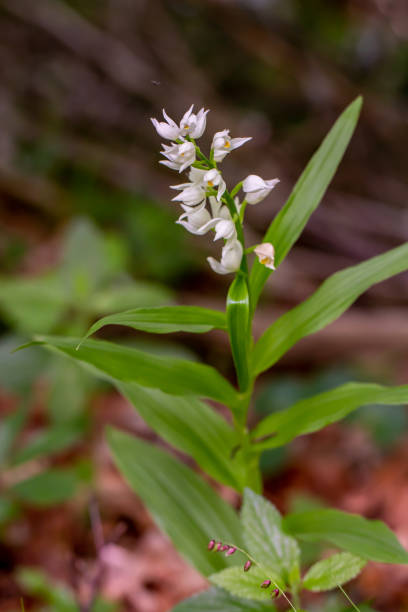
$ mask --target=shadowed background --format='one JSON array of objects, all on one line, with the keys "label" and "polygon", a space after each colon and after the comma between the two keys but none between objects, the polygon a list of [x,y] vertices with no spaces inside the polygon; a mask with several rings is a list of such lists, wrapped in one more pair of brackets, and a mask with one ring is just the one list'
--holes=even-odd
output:
[{"label": "shadowed background", "polygon": [[[157,438],[107,386],[96,385],[62,361],[47,367],[40,351],[11,358],[8,350],[37,331],[80,335],[97,316],[133,306],[174,302],[223,308],[229,277],[217,277],[206,264],[206,255],[219,256],[220,247],[207,238],[191,236],[174,223],[179,210],[168,187],[180,178],[158,164],[160,142],[149,117],[160,117],[162,106],[177,121],[191,104],[211,109],[201,146],[208,148],[214,132],[230,127],[232,136],[253,136],[253,140],[226,158],[221,169],[230,186],[251,173],[282,181],[266,200],[247,211],[247,244],[259,242],[271,219],[284,203],[304,166],[343,108],[360,93],[365,99],[359,126],[331,187],[294,249],[268,284],[255,324],[256,335],[282,312],[306,297],[330,274],[408,240],[408,6],[404,0],[201,0],[0,0],[0,218],[3,228],[0,244],[1,412],[6,416],[24,399],[31,405],[20,445],[24,446],[41,427],[65,421],[75,425],[76,446],[62,445],[48,462],[65,466],[80,461],[95,465],[82,479],[83,495],[60,506],[32,508],[28,497],[18,515],[11,513],[3,529],[5,569],[0,575],[0,609],[15,610],[20,592],[15,567],[39,564],[72,585],[69,569],[72,559],[92,557],[92,539],[83,545],[89,489],[95,490],[106,524],[128,523],[127,539],[117,555],[136,549],[147,575],[131,574],[127,584],[106,587],[122,609],[162,612],[201,584],[182,580],[186,568],[167,551],[176,577],[163,587],[151,576],[158,560],[146,561],[146,537],[159,538],[146,514],[112,472],[102,438],[102,424],[113,421],[151,439]],[[363,410],[346,426],[339,425],[295,442],[288,451],[269,453],[264,462],[268,495],[285,510],[305,492],[339,507],[386,520],[408,545],[406,462],[406,411]],[[408,306],[408,276],[400,275],[368,291],[337,323],[298,344],[271,373],[262,378],[253,418],[350,379],[399,384],[407,382]],[[179,336],[153,343],[145,336],[109,328],[102,334],[156,350],[208,361],[232,378],[232,365],[226,359],[228,345],[222,334]],[[356,597],[374,597],[383,610],[406,610],[407,571],[376,566],[365,571],[356,588]],[[32,529],[36,524],[44,544],[44,529],[55,521],[52,540],[41,549]],[[2,485],[19,483],[22,475],[13,470]],[[109,486],[121,491],[122,502],[112,502]],[[68,535],[59,542],[63,553],[56,551],[55,539],[62,529]],[[82,533],[74,524],[77,516],[83,517]]]}]

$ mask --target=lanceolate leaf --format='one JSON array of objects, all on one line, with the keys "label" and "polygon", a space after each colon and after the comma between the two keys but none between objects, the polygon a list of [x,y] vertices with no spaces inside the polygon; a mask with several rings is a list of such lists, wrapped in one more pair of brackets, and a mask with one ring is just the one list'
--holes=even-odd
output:
[{"label": "lanceolate leaf", "polygon": [[241,455],[237,452],[232,459],[233,450],[238,444],[237,435],[222,417],[206,404],[195,398],[172,396],[155,389],[148,389],[132,383],[117,384],[118,389],[125,395],[150,427],[171,444],[182,451],[192,456],[201,468],[218,481],[241,491],[244,479],[244,467],[239,459]]},{"label": "lanceolate leaf", "polygon": [[371,404],[397,405],[408,403],[408,385],[396,387],[387,387],[374,384],[354,383],[348,383],[332,390],[300,401],[286,410],[272,414],[259,423],[252,433],[253,439],[259,441],[256,445],[257,450],[282,446],[298,436],[316,431],[331,423],[339,420],[354,410],[364,405]]},{"label": "lanceolate leaf", "polygon": [[135,382],[146,387],[158,388],[167,393],[174,395],[190,395],[210,398],[233,407],[238,403],[236,390],[211,366],[168,357],[161,357],[112,343],[102,341],[86,340],[77,351],[78,339],[55,337],[45,337],[38,341],[48,347],[56,349],[72,358],[90,366],[100,374],[116,381],[127,382]]},{"label": "lanceolate leaf", "polygon": [[234,596],[223,589],[211,588],[211,589],[192,597],[182,602],[173,609],[172,612],[273,612],[277,609],[268,603],[263,604],[258,601],[245,600]]},{"label": "lanceolate leaf", "polygon": [[120,325],[129,327],[134,329],[152,333],[161,333],[180,332],[178,331],[201,333],[215,328],[226,329],[226,320],[224,312],[193,306],[161,306],[163,307],[142,308],[138,308],[114,314],[104,317],[92,325],[85,337],[87,337],[94,333],[106,325]]},{"label": "lanceolate leaf", "polygon": [[295,537],[308,541],[327,541],[338,547],[364,559],[385,563],[408,564],[408,553],[401,545],[394,534],[383,522],[375,520],[368,520],[361,516],[347,513],[332,509],[322,509],[287,515],[283,520],[283,524],[286,531]]},{"label": "lanceolate leaf", "polygon": [[357,265],[338,272],[325,281],[319,289],[308,299],[282,316],[270,327],[266,331],[255,346],[253,356],[253,371],[258,374],[270,367],[300,339],[321,329],[336,319],[364,292],[371,286],[408,269],[408,243],[407,243]]},{"label": "lanceolate leaf", "polygon": [[[264,242],[271,242],[275,248],[275,265],[279,266],[301,233],[311,215],[317,207],[334,175],[352,136],[358,119],[363,99],[359,97],[350,105],[346,109],[336,122],[308,164],[295,186],[286,204],[273,221],[264,237]],[[270,272],[265,266],[256,261],[253,266],[250,279],[251,293],[253,300],[252,308],[254,309],[257,301]]]},{"label": "lanceolate leaf", "polygon": [[248,350],[249,340],[248,333],[249,311],[249,298],[246,278],[238,275],[232,283],[228,293],[227,302],[227,320],[232,352],[240,388],[243,392],[247,389],[249,384],[248,355]]},{"label": "lanceolate leaf", "polygon": [[349,553],[339,553],[331,556],[316,563],[310,568],[305,576],[302,584],[303,588],[313,591],[322,591],[329,590],[345,583],[351,580],[357,576],[366,563],[366,561]]},{"label": "lanceolate leaf", "polygon": [[204,575],[209,575],[226,567],[235,561],[228,561],[225,556],[207,549],[208,543],[211,538],[241,544],[241,529],[238,517],[232,508],[218,496],[212,488],[197,474],[169,454],[153,446],[134,437],[111,428],[108,432],[108,440],[117,465],[135,492],[139,495],[161,529],[173,542],[178,551]]},{"label": "lanceolate leaf", "polygon": [[280,577],[288,585],[291,577],[296,578],[298,574],[300,553],[297,543],[294,539],[283,532],[281,516],[275,506],[263,497],[254,493],[251,489],[246,488],[241,513],[241,519],[246,546],[248,551],[261,567],[271,568],[275,577]]}]

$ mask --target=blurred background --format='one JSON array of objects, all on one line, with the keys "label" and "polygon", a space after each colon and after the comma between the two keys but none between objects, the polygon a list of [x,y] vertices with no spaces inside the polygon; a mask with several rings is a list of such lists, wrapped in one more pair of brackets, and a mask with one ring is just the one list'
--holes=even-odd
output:
[{"label": "blurred background", "polygon": [[[223,174],[231,186],[250,173],[282,180],[267,200],[247,211],[247,243],[259,242],[270,221],[284,203],[302,169],[344,107],[361,93],[365,101],[360,123],[330,190],[296,246],[267,286],[254,326],[257,336],[278,315],[309,295],[328,275],[408,240],[408,5],[406,0],[39,0],[0,0],[0,386],[0,464],[0,611],[18,610],[23,596],[26,610],[78,610],[77,597],[84,601],[97,580],[99,600],[93,609],[163,612],[206,584],[181,560],[114,469],[102,436],[105,423],[113,423],[159,444],[163,444],[117,392],[69,362],[36,348],[10,355],[11,350],[40,332],[80,336],[98,316],[138,306],[184,303],[223,309],[229,277],[216,276],[206,264],[206,255],[218,256],[219,247],[174,225],[178,214],[169,186],[179,178],[158,163],[160,142],[149,117],[160,117],[162,106],[178,121],[191,104],[211,109],[202,146],[208,148],[214,132],[230,127],[232,136],[253,136],[253,140],[224,160]],[[263,462],[267,495],[282,511],[327,504],[386,521],[408,547],[408,421],[405,407],[366,407],[345,421],[265,455]],[[260,381],[252,420],[288,406],[296,400],[349,380],[408,383],[408,276],[401,275],[371,289],[337,323],[303,341]],[[101,335],[148,350],[209,362],[233,379],[226,338],[218,333],[152,338],[109,327]],[[353,597],[386,612],[408,611],[408,575],[405,567],[370,565],[349,589]],[[307,609],[339,612],[345,608],[342,598],[313,596]],[[102,565],[95,552],[95,533],[99,528],[109,542]],[[233,503],[239,503],[232,491],[220,491]],[[308,547],[304,559],[314,558],[319,551]]]}]

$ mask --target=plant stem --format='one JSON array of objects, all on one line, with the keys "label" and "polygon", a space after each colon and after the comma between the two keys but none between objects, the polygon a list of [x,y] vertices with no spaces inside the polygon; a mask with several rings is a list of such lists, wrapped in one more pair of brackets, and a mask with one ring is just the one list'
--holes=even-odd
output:
[{"label": "plant stem", "polygon": [[360,612],[359,608],[356,605],[351,599],[344,589],[343,589],[341,585],[337,584],[338,587],[341,591],[345,597],[357,612]]}]

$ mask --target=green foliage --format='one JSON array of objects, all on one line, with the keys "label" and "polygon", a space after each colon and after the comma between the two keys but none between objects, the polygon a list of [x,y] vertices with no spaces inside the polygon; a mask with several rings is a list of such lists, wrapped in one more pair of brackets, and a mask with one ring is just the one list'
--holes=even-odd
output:
[{"label": "green foliage", "polygon": [[[346,109],[336,122],[308,164],[295,186],[285,206],[275,218],[264,236],[263,241],[272,243],[275,248],[275,267],[280,265],[300,235],[309,218],[319,204],[337,169],[352,136],[359,116],[363,98],[359,97],[350,105]],[[252,308],[254,309],[266,281],[271,271],[257,261],[253,265],[250,281],[251,295],[253,301]]]},{"label": "green foliage", "polygon": [[[166,534],[170,537],[183,556],[215,584],[229,591],[211,590],[176,608],[196,610],[259,610],[240,598],[269,601],[274,591],[261,588],[260,583],[267,579],[278,585],[291,608],[300,612],[299,589],[328,590],[356,576],[367,560],[394,563],[408,563],[408,554],[385,524],[342,512],[316,508],[283,517],[272,504],[249,488],[260,490],[259,454],[263,449],[281,446],[300,435],[313,432],[367,404],[400,404],[408,401],[408,385],[389,388],[367,383],[350,383],[305,399],[293,398],[294,404],[266,417],[251,433],[247,429],[246,414],[256,376],[270,367],[298,341],[330,324],[372,285],[408,269],[408,244],[332,275],[310,298],[278,319],[253,346],[250,311],[254,309],[270,271],[257,261],[248,279],[246,253],[227,296],[226,313],[180,306],[154,308],[157,304],[130,304],[131,310],[104,317],[90,328],[88,335],[111,323],[153,333],[202,332],[215,328],[228,330],[239,389],[235,389],[217,370],[208,365],[102,341],[84,340],[78,348],[78,339],[56,336],[39,337],[38,343],[59,354],[63,354],[116,385],[153,429],[173,446],[191,456],[211,477],[240,491],[245,488],[241,519],[198,474],[165,452],[118,430],[109,430],[108,439],[116,464]],[[275,246],[277,267],[283,261],[322,198],[352,136],[362,104],[359,97],[341,115],[297,182],[287,203],[273,221],[263,240]],[[118,253],[108,266],[104,257],[105,247],[94,231],[81,227],[73,231],[62,267],[63,277],[80,315],[71,334],[85,333],[84,323],[97,314],[95,303],[119,303],[125,303],[129,293],[115,301],[115,285],[111,282],[118,270]],[[296,538],[310,542],[325,540],[346,551],[312,565],[302,583],[300,576],[300,549]],[[232,427],[198,398],[210,399],[225,404],[232,412]],[[242,239],[241,215],[237,215],[231,193],[227,189],[221,199],[233,216],[238,239]],[[210,539],[238,547],[238,552],[231,557],[206,549]],[[84,261],[77,245],[89,235],[89,261]],[[214,168],[213,158],[208,159],[197,149],[199,167]],[[46,436],[27,455],[51,448]],[[242,553],[253,563],[248,572],[243,570]],[[170,258],[160,239],[159,258]],[[64,448],[64,435],[55,448]],[[50,487],[42,487],[45,499]],[[47,473],[37,476],[46,480]]]},{"label": "green foliage", "polygon": [[[21,587],[29,595],[41,599],[52,607],[53,612],[78,612],[79,607],[73,592],[60,582],[52,580],[43,572],[35,568],[25,567],[20,567],[17,573],[17,580]],[[118,609],[116,605],[106,601],[98,597],[92,606],[89,612],[114,612]]]},{"label": "green foliage", "polygon": [[273,325],[266,330],[254,348],[253,361],[253,367],[254,373],[258,374],[270,367],[300,339],[321,329],[336,319],[364,292],[371,286],[408,269],[408,244],[404,244],[383,254],[332,275],[311,297],[279,318]]},{"label": "green foliage", "polygon": [[[281,446],[289,442],[297,436],[313,432],[321,429],[327,425],[341,419],[352,411],[366,404],[394,404],[398,405],[408,402],[408,385],[387,388],[379,385],[359,383],[348,383],[335,389],[298,402],[286,410],[272,414],[260,422],[252,432],[253,437],[260,440],[256,447],[261,449]],[[266,435],[267,439],[263,440]]]},{"label": "green foliage", "polygon": [[31,505],[40,506],[47,506],[60,503],[70,499],[73,495],[80,481],[76,472],[71,469],[53,468],[35,475],[16,484],[11,487],[11,491],[21,500]]},{"label": "green foliage", "polygon": [[261,588],[261,584],[266,580],[272,578],[276,583],[279,579],[266,567],[265,569],[255,566],[249,571],[244,573],[242,567],[231,567],[209,577],[211,583],[226,590],[235,596],[257,601],[270,601],[271,597],[271,588],[267,589]]},{"label": "green foliage", "polygon": [[71,447],[81,436],[82,432],[78,427],[63,424],[54,426],[42,430],[37,433],[25,444],[23,448],[15,452],[12,461],[13,464],[19,464],[46,455],[51,455]]},{"label": "green foliage", "polygon": [[228,328],[233,358],[237,374],[240,390],[245,391],[250,383],[248,360],[249,336],[248,332],[249,326],[249,298],[247,282],[244,276],[238,275],[231,285],[228,293],[226,309]]},{"label": "green foliage", "polygon": [[274,612],[275,607],[269,604],[262,604],[258,601],[253,601],[240,599],[221,589],[213,588],[188,599],[173,608],[172,612]]},{"label": "green foliage", "polygon": [[235,431],[226,421],[207,405],[192,397],[185,398],[166,394],[156,389],[148,389],[132,383],[117,385],[122,394],[130,401],[148,425],[168,442],[180,450],[191,456],[203,470],[218,481],[240,491],[243,487],[245,471],[238,453],[232,458],[233,449],[238,445],[238,437]]},{"label": "green foliage", "polygon": [[215,369],[209,366],[179,359],[160,357],[108,342],[89,340],[83,342],[78,350],[79,339],[74,339],[58,337],[47,337],[39,341],[46,346],[50,347],[70,357],[90,366],[100,374],[108,378],[124,382],[135,382],[143,386],[157,388],[167,393],[177,395],[187,395],[211,398],[231,406],[235,406],[238,400],[236,390]]},{"label": "green foliage", "polygon": [[215,328],[222,329],[226,329],[225,315],[223,312],[192,306],[171,306],[167,307],[139,308],[122,312],[102,318],[91,326],[85,337],[86,338],[106,325],[120,325],[151,333],[167,333],[183,331],[186,332],[203,333]]},{"label": "green foliage", "polygon": [[244,498],[241,514],[241,520],[246,547],[250,554],[262,568],[266,568],[271,571],[274,578],[288,585],[299,582],[299,570],[300,552],[296,540],[283,532],[281,515],[275,507],[264,498],[249,489],[245,489]]},{"label": "green foliage", "polygon": [[321,591],[330,590],[351,580],[358,575],[367,562],[349,553],[340,553],[331,556],[318,562],[311,567],[303,578],[302,584],[303,588],[313,591]]},{"label": "green foliage", "polygon": [[199,476],[186,466],[162,450],[117,430],[109,429],[108,434],[109,444],[117,465],[134,491],[139,495],[159,526],[170,538],[180,553],[202,573],[207,576],[226,567],[228,563],[225,557],[216,554],[210,555],[207,549],[207,545],[210,539],[214,538],[241,544],[241,528],[238,518],[232,508],[218,496],[210,486]]},{"label": "green foliage", "polygon": [[327,541],[338,547],[364,559],[385,563],[408,564],[408,553],[401,545],[392,531],[381,521],[366,519],[358,515],[350,514],[332,509],[322,509],[287,515],[283,521],[283,528],[293,536],[308,541],[322,540]]}]

